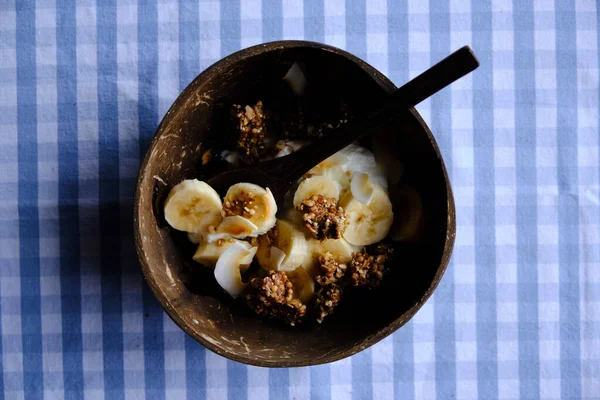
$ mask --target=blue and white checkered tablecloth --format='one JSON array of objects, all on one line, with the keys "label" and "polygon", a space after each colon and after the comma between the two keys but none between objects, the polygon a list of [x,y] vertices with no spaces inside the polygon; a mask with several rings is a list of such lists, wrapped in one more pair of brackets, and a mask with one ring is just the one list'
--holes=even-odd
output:
[{"label": "blue and white checkered tablecloth", "polygon": [[[316,399],[600,399],[600,215],[599,62],[600,8],[594,0],[303,0],[168,1],[164,0],[0,0],[0,390],[0,399]],[[470,44],[482,63],[477,71],[418,107],[440,144],[451,175],[457,206],[457,240],[452,262],[437,292],[410,323],[392,336],[352,358],[316,368],[272,369],[249,367],[219,357],[187,337],[162,310],[144,282],[137,263],[132,236],[132,202],[137,168],[156,126],[179,92],[205,67],[240,48],[275,39],[307,39],[337,45],[367,60],[399,85],[461,46]]]}]

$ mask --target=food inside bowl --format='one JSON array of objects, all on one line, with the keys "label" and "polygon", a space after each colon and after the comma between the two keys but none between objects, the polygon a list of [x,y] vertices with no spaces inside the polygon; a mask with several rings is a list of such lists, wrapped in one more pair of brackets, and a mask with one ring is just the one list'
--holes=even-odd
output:
[{"label": "food inside bowl", "polygon": [[[193,260],[205,267],[213,268],[216,281],[230,296],[241,299],[258,315],[278,320],[293,326],[311,319],[320,323],[333,312],[346,295],[357,287],[377,288],[383,281],[393,255],[393,241],[413,240],[418,234],[422,220],[420,207],[410,207],[416,212],[410,218],[395,216],[387,185],[392,185],[394,194],[400,193],[409,202],[420,205],[418,194],[406,186],[400,192],[401,164],[375,139],[372,148],[381,150],[378,155],[358,144],[352,144],[312,168],[287,195],[283,204],[277,204],[270,190],[248,182],[240,182],[230,187],[223,198],[205,182],[195,179],[184,180],[172,188],[164,204],[165,219],[173,229],[188,232],[189,241],[198,245]],[[299,66],[294,64],[285,78],[298,99],[297,112],[286,119],[269,111],[269,105],[259,100],[247,105],[232,104],[232,118],[236,133],[235,148],[225,150],[216,156],[233,164],[249,164],[275,157],[285,156],[326,134],[335,127],[348,121],[348,115],[342,109],[335,125],[326,121],[310,121],[301,115],[306,109],[302,100],[307,84]],[[201,155],[202,164],[209,164],[214,156],[210,150]]]}]

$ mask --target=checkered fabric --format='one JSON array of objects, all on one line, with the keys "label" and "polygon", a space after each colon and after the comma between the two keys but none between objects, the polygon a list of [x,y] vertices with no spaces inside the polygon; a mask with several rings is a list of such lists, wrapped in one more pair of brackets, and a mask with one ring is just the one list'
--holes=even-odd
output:
[{"label": "checkered fabric", "polygon": [[[0,399],[396,399],[600,399],[600,273],[599,62],[600,8],[594,0],[223,0],[196,1],[137,0],[0,0]],[[132,202],[138,165],[159,122],[180,91],[205,67],[240,48],[276,39],[306,39],[335,45],[359,55],[400,85],[465,43],[471,45],[481,62],[479,70],[418,106],[439,142],[452,179],[457,207],[457,241],[451,265],[435,294],[410,323],[387,339],[351,358],[315,368],[271,369],[248,367],[217,356],[186,336],[164,313],[144,282],[135,255],[132,234]]]}]

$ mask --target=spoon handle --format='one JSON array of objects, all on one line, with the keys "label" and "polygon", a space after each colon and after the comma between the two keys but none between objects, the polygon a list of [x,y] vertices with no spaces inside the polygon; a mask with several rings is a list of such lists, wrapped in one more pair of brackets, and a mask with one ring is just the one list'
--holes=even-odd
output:
[{"label": "spoon handle", "polygon": [[[372,132],[377,128],[384,125],[404,112],[452,83],[477,68],[479,63],[469,46],[464,46],[407,83],[399,88],[386,99],[383,107],[362,117],[358,117],[346,125],[341,126],[322,139],[285,157],[285,165],[284,170],[273,171],[282,179],[289,182],[295,181],[318,163],[342,149],[354,141]],[[265,162],[262,167],[268,169],[269,162]],[[284,159],[277,159],[273,162],[282,161]]]}]

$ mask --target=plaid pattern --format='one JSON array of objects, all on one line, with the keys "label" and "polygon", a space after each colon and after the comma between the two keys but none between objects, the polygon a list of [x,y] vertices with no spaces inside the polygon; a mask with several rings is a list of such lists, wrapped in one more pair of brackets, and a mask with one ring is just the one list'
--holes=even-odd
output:
[{"label": "plaid pattern", "polygon": [[[278,0],[169,1],[165,0],[0,0],[0,390],[0,399],[163,399],[347,399],[559,399],[600,399],[600,279],[599,8],[594,0],[429,0]],[[452,263],[434,296],[403,330],[352,358],[313,368],[271,370],[245,366],[216,356],[189,338],[168,319],[144,283],[136,261],[131,230],[133,190],[139,162],[159,121],[180,91],[204,68],[235,50],[265,41],[302,38],[329,43],[346,49],[367,60],[399,85],[463,44],[471,44],[482,65],[479,70],[418,107],[436,135],[451,174],[457,205],[457,240]]]}]

